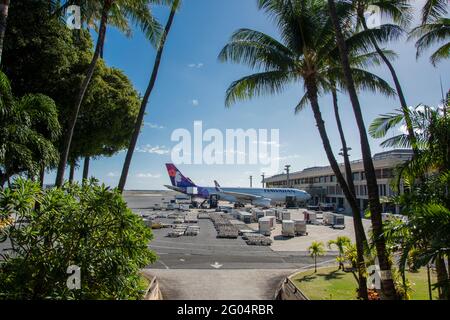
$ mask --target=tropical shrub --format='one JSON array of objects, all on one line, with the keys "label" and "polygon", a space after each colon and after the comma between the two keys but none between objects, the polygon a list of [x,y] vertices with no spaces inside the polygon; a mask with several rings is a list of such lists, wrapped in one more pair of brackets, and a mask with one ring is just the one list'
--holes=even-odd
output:
[{"label": "tropical shrub", "polygon": [[[10,188],[6,188],[0,192],[0,220],[14,218],[14,222],[0,230],[0,239],[9,249],[3,252],[0,261],[0,299],[136,299],[141,297],[139,285],[139,270],[157,259],[155,254],[148,249],[148,244],[152,237],[152,233],[135,214],[128,209],[124,200],[118,192],[98,183],[93,179],[82,184],[67,184],[58,189],[41,190],[38,184],[28,180],[17,179]],[[68,277],[67,268],[73,265],[80,267],[81,288],[77,290],[69,290],[67,284]]]}]

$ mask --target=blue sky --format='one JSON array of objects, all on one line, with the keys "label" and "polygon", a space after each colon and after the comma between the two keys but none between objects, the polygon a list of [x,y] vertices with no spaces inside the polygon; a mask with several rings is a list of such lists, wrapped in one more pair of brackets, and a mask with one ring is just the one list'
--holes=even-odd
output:
[{"label": "blue sky", "polygon": [[[173,27],[168,39],[156,85],[147,108],[144,127],[138,141],[138,151],[134,155],[127,182],[126,189],[163,189],[163,185],[170,183],[163,164],[170,161],[170,150],[177,143],[170,140],[172,131],[178,128],[185,128],[192,131],[194,120],[202,120],[204,129],[215,128],[220,130],[242,128],[280,129],[280,167],[290,163],[294,171],[317,165],[327,165],[327,160],[314,121],[312,113],[309,108],[294,116],[294,107],[304,93],[301,84],[294,85],[280,95],[257,98],[247,102],[237,104],[228,109],[224,105],[225,91],[231,82],[251,72],[246,66],[219,63],[217,59],[218,54],[234,31],[242,27],[258,30],[277,37],[277,30],[263,12],[257,10],[255,0],[186,0],[175,18]],[[437,105],[441,97],[439,80],[441,76],[446,89],[450,84],[449,62],[442,63],[436,68],[431,66],[426,55],[417,62],[413,42],[399,41],[388,46],[400,55],[394,63],[410,106],[422,103]],[[105,49],[105,60],[110,65],[124,70],[139,92],[145,92],[156,52],[137,29],[131,39],[110,28],[107,34]],[[248,175],[260,176],[260,165],[180,165],[179,168],[195,182],[202,185],[212,185],[215,178],[224,186],[249,186]],[[123,152],[113,157],[96,159],[91,164],[91,175],[112,186],[117,185],[125,154]],[[367,126],[378,114],[390,112],[398,106],[398,101],[367,93],[360,93],[360,99]],[[352,159],[360,159],[359,138],[349,100],[344,96],[340,96],[341,114],[348,143],[353,149],[351,153]],[[336,155],[340,149],[338,135],[331,106],[331,97],[325,96],[319,100],[330,138]],[[168,15],[168,8],[156,8],[155,13],[163,25]],[[385,66],[372,70],[392,83]],[[372,152],[380,152],[379,141],[371,140]],[[76,172],[76,179],[81,179],[82,165]],[[49,174],[46,182],[53,182],[54,174]],[[253,186],[259,185],[259,176]]]}]

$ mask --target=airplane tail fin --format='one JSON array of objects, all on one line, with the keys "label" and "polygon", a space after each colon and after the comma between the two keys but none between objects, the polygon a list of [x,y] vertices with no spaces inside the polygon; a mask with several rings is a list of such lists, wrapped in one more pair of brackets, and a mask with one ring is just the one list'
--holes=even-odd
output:
[{"label": "airplane tail fin", "polygon": [[180,188],[195,187],[196,187],[196,184],[190,179],[184,176],[178,169],[175,165],[171,163],[167,163],[166,166],[171,182],[172,186]]},{"label": "airplane tail fin", "polygon": [[221,188],[219,184],[215,179],[214,182],[216,191],[221,192]]}]

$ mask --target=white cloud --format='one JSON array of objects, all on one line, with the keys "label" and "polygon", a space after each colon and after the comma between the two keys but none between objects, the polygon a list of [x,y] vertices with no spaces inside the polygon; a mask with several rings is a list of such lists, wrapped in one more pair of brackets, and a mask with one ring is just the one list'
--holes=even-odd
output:
[{"label": "white cloud", "polygon": [[257,140],[252,141],[253,144],[265,145],[269,145],[273,146],[278,147],[278,148],[282,146],[279,142],[275,141]]},{"label": "white cloud", "polygon": [[137,173],[136,176],[138,178],[160,178],[161,176],[160,174],[144,173]]},{"label": "white cloud", "polygon": [[110,172],[106,175],[109,177],[118,177],[119,175],[119,174],[114,172]]},{"label": "white cloud", "polygon": [[160,145],[155,146],[152,146],[148,144],[144,146],[136,147],[136,152],[142,153],[146,153],[162,155],[167,154],[171,151],[164,146],[158,146]]},{"label": "white cloud", "polygon": [[195,99],[194,98],[191,102],[193,106],[199,106],[199,100]]},{"label": "white cloud", "polygon": [[275,157],[269,157],[269,155],[265,153],[261,153],[259,156],[261,160],[266,160],[270,159],[273,161],[283,161],[287,160],[294,159],[302,158],[302,156],[298,154],[294,154],[290,155]]},{"label": "white cloud", "polygon": [[160,125],[154,123],[144,122],[144,126],[148,127],[152,129],[164,129],[164,126]]},{"label": "white cloud", "polygon": [[203,67],[204,65],[204,64],[200,62],[201,63],[194,63],[188,64],[188,67],[191,68],[196,68],[198,69]]}]

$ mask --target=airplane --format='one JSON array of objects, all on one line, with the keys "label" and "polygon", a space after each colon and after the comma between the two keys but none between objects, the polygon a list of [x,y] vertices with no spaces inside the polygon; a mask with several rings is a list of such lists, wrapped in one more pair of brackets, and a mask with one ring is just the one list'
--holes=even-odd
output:
[{"label": "airplane", "polygon": [[243,204],[249,203],[259,207],[268,207],[272,205],[282,204],[286,204],[286,197],[291,197],[295,199],[295,201],[302,202],[308,201],[311,197],[308,193],[302,190],[291,188],[242,188],[238,187],[234,188],[222,188],[217,181],[214,181],[216,187],[207,187],[197,186],[193,181],[182,174],[175,165],[167,162],[166,167],[171,181],[171,185],[165,185],[166,188],[185,194],[195,195],[200,198],[209,199],[212,195],[216,195],[219,200],[227,201],[232,203]]}]

